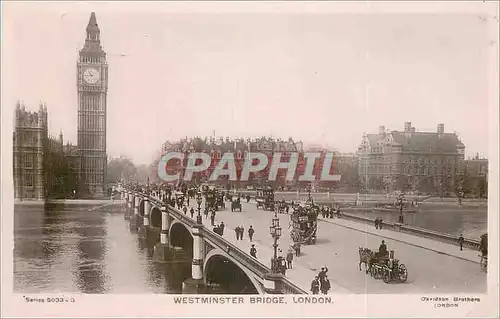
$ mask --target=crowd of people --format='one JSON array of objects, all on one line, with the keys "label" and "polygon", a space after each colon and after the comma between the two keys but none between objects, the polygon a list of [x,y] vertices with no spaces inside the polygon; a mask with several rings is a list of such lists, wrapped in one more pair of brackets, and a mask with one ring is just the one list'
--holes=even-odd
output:
[{"label": "crowd of people", "polygon": [[328,294],[329,291],[331,287],[331,285],[327,275],[328,271],[328,269],[326,266],[321,268],[321,270],[318,274],[313,280],[311,284],[311,288],[310,289],[313,294],[319,294],[320,291],[323,294]]}]

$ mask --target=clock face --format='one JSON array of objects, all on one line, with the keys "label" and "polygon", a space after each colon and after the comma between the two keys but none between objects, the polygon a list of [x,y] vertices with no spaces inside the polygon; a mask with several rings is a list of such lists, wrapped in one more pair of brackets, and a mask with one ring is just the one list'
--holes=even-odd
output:
[{"label": "clock face", "polygon": [[88,68],[84,70],[83,77],[84,81],[90,84],[94,84],[99,81],[100,78],[100,74],[98,70],[94,68]]}]

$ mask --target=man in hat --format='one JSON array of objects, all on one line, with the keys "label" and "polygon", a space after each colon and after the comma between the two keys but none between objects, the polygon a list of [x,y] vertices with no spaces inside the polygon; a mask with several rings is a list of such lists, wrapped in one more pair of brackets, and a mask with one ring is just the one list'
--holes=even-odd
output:
[{"label": "man in hat", "polygon": [[388,252],[387,249],[387,245],[386,245],[384,240],[382,240],[381,245],[379,247],[379,255],[380,257],[384,257],[387,256]]},{"label": "man in hat", "polygon": [[319,293],[320,285],[318,276],[316,276],[311,283],[311,291],[313,294],[317,294]]},{"label": "man in hat", "polygon": [[463,251],[464,238],[462,234],[461,233],[459,239],[458,237],[458,242],[460,246],[460,250]]},{"label": "man in hat", "polygon": [[252,226],[250,226],[250,228],[248,230],[248,235],[251,242],[252,242],[254,233],[255,232]]},{"label": "man in hat", "polygon": [[255,258],[257,258],[256,254],[257,252],[256,247],[255,249],[255,244],[252,244],[251,247],[250,251],[250,255]]},{"label": "man in hat", "polygon": [[321,270],[318,275],[319,280],[322,282],[326,276],[328,271],[328,269],[325,265],[325,267],[322,267]]}]

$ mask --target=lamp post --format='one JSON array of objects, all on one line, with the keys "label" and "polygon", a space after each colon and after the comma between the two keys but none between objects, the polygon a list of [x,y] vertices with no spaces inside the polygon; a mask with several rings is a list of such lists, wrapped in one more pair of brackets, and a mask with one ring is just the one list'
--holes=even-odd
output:
[{"label": "lamp post", "polygon": [[274,216],[272,220],[272,224],[270,226],[270,233],[273,239],[274,239],[273,250],[274,248],[274,253],[273,257],[271,261],[271,271],[274,273],[278,273],[279,271],[278,257],[277,255],[278,241],[281,236],[281,232],[282,228],[280,226],[280,222],[275,209],[275,211]]},{"label": "lamp post", "polygon": [[201,193],[198,193],[197,200],[198,208],[197,222],[198,224],[202,224],[201,207],[202,200]]},{"label": "lamp post", "polygon": [[397,205],[399,206],[400,212],[399,221],[402,225],[404,222],[403,212],[404,200],[404,195],[401,191],[400,195],[399,193],[397,199]]}]

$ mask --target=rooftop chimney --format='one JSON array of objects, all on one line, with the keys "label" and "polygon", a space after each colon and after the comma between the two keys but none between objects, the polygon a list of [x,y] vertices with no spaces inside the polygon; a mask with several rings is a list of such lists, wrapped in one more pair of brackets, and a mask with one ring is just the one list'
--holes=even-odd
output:
[{"label": "rooftop chimney", "polygon": [[379,134],[385,134],[385,126],[379,126]]},{"label": "rooftop chimney", "polygon": [[444,125],[445,124],[442,123],[438,124],[437,129],[437,133],[441,135],[444,134]]},{"label": "rooftop chimney", "polygon": [[410,132],[411,130],[411,122],[405,122],[404,127],[404,132]]}]

